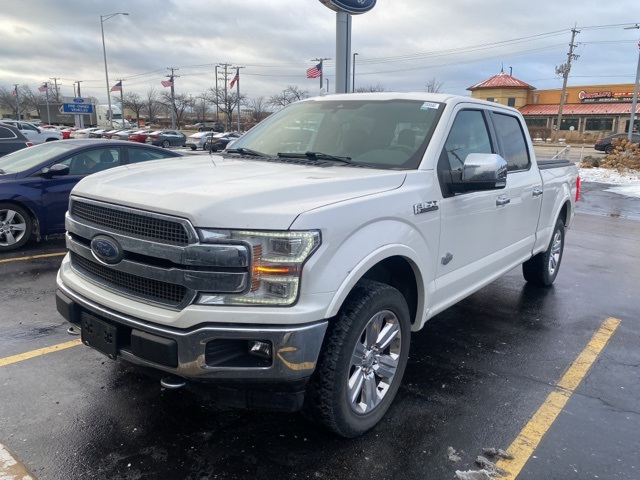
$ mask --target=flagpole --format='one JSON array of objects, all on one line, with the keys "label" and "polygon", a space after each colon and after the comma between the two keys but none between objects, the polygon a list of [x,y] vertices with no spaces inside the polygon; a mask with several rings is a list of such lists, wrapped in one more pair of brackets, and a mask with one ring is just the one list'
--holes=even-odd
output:
[{"label": "flagpole", "polygon": [[20,121],[20,106],[19,99],[18,84],[14,84],[15,88],[16,98],[16,104],[17,108],[16,113],[16,120]]},{"label": "flagpole", "polygon": [[123,130],[125,128],[124,119],[124,110],[123,95],[123,91],[122,84],[123,80],[121,79],[119,80],[120,84],[120,88],[121,104],[121,110],[122,126]]},{"label": "flagpole", "polygon": [[49,126],[51,124],[50,119],[49,99],[48,90],[48,83],[44,83],[44,84],[46,88],[46,98],[47,114],[47,118]]}]

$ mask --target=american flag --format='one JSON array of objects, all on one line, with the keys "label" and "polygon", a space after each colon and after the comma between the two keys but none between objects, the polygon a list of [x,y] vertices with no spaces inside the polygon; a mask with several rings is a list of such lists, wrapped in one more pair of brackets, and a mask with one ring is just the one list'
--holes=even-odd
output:
[{"label": "american flag", "polygon": [[119,81],[109,90],[112,91],[121,91],[122,89],[122,83],[123,82]]},{"label": "american flag", "polygon": [[306,70],[306,77],[309,78],[316,78],[321,76],[322,74],[322,62],[320,62],[320,63]]},{"label": "american flag", "polygon": [[234,84],[239,80],[239,75],[237,72],[236,74],[231,81],[229,85],[230,88],[233,88]]},{"label": "american flag", "polygon": [[173,85],[173,77],[170,77],[169,80],[165,80],[161,81],[162,86],[165,87],[172,87]]},{"label": "american flag", "polygon": [[47,91],[48,88],[47,83],[43,83],[38,89],[38,91],[43,92]]}]

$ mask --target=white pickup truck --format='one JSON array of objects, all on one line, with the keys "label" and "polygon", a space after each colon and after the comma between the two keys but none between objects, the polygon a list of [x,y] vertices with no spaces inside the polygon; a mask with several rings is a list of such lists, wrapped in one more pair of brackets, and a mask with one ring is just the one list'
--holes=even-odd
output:
[{"label": "white pickup truck", "polygon": [[427,320],[521,264],[526,281],[545,287],[554,281],[562,260],[565,232],[572,222],[579,186],[576,166],[566,161],[536,161],[523,118],[516,110],[493,103],[449,95],[376,93],[324,96],[295,103],[270,116],[220,154],[129,165],[89,176],[73,189],[66,220],[68,252],[57,277],[57,309],[81,334],[84,343],[111,357],[147,367],[163,376],[164,387],[206,386],[222,404],[300,411],[340,435],[352,438],[372,428],[388,409],[400,385],[408,357],[411,332],[420,330]]}]

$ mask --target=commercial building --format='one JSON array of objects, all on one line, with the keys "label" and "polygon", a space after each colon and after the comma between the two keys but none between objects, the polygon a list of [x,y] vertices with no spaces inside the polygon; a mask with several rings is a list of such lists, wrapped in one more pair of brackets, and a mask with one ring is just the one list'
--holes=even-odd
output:
[{"label": "commercial building", "polygon": [[[574,131],[580,134],[592,134],[597,135],[627,132],[630,120],[634,83],[578,86],[566,86],[560,131]],[[559,107],[562,89],[540,90],[502,71],[500,73],[467,88],[473,98],[483,99],[518,108],[523,115],[530,129],[546,129],[550,131],[556,130]],[[637,130],[640,126],[640,120],[637,107],[634,125]]]}]

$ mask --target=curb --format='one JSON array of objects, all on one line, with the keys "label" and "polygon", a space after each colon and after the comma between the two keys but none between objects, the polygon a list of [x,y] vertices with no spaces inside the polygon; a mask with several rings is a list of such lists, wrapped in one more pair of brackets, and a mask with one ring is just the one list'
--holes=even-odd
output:
[{"label": "curb", "polygon": [[19,461],[11,451],[4,445],[0,442],[0,480],[36,480],[36,477],[27,468],[23,463]]}]

